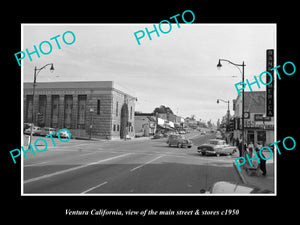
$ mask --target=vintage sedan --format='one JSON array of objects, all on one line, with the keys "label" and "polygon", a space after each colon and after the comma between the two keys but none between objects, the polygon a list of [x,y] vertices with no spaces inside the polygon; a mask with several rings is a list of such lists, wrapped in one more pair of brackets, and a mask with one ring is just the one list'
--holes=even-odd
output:
[{"label": "vintage sedan", "polygon": [[192,147],[192,143],[191,140],[187,139],[184,135],[174,134],[173,134],[168,137],[167,143],[169,146],[169,147],[173,146],[177,146],[179,148],[187,147],[190,148]]},{"label": "vintage sedan", "polygon": [[[263,189],[253,185],[247,184],[242,184],[226,181],[217,181],[219,182],[215,182],[209,190],[202,189],[201,188],[200,193],[205,194],[272,194],[273,192],[272,190],[268,189]],[[230,213],[234,213],[232,210]]]},{"label": "vintage sedan", "polygon": [[198,154],[199,153],[203,155],[218,155],[216,156],[225,155],[230,155],[234,154],[237,150],[238,149],[234,146],[228,145],[225,140],[215,139],[210,139],[208,144],[203,144],[197,147]]}]

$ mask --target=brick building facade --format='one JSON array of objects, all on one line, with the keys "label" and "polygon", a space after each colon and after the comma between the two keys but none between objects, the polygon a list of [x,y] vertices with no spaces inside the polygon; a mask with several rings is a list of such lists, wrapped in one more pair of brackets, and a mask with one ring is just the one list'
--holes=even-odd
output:
[{"label": "brick building facade", "polygon": [[36,84],[35,90],[34,101],[33,100],[33,83],[24,83],[23,118],[24,123],[33,123],[38,126],[45,127],[51,127],[59,129],[64,128],[69,129],[73,137],[86,137],[90,136],[103,139],[124,138],[127,133],[130,137],[134,137],[134,115],[136,98],[123,88],[112,81],[91,81],[87,82],[41,82]]}]

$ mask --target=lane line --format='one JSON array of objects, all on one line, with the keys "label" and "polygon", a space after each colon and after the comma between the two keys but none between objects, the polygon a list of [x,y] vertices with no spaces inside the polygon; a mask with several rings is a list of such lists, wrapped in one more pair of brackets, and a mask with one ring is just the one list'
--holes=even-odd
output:
[{"label": "lane line", "polygon": [[159,156],[149,161],[134,168],[130,170],[131,172],[144,166],[162,157],[166,155],[162,155],[160,156]]},{"label": "lane line", "polygon": [[43,162],[33,164],[25,165],[23,166],[25,167],[30,167],[38,165],[45,164],[50,162],[52,161],[47,161]]},{"label": "lane line", "polygon": [[84,191],[80,194],[86,194],[86,193],[91,191],[106,184],[109,182],[106,181],[100,184],[90,188],[85,191]]},{"label": "lane line", "polygon": [[70,172],[76,170],[91,166],[92,165],[93,165],[108,161],[118,158],[120,158],[131,154],[132,153],[128,153],[120,155],[105,159],[90,163],[79,166],[78,166],[63,170],[48,174],[33,178],[29,179],[24,181],[23,184],[26,184],[48,178],[59,175],[61,174]]},{"label": "lane line", "polygon": [[[25,165],[24,164],[24,168],[27,167],[37,166],[40,165],[52,162],[55,162],[53,161],[45,161],[43,162],[36,163]],[[80,157],[81,156],[86,156],[92,154],[99,153],[97,152],[96,152],[92,151],[94,152],[89,152],[78,155],[75,155]],[[113,152],[116,153],[120,153],[118,152]],[[53,165],[55,165],[54,163]]]}]

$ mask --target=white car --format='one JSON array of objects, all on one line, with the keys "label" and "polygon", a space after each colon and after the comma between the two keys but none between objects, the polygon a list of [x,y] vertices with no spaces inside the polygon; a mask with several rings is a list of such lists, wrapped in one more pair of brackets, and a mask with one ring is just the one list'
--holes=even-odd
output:
[{"label": "white car", "polygon": [[[42,129],[40,127],[36,126],[35,125],[32,129],[32,135],[41,135]],[[26,129],[25,129],[24,133],[30,135],[31,131],[31,127],[30,127]]]},{"label": "white car", "polygon": [[46,136],[52,134],[52,133],[56,133],[56,129],[54,128],[47,127],[43,127],[41,133],[42,136]]},{"label": "white car", "polygon": [[69,133],[65,130],[63,130],[59,132],[59,134],[60,138],[64,138],[69,139]]},{"label": "white car", "polygon": [[237,150],[235,146],[232,146],[228,144],[227,145],[225,140],[217,139],[210,139],[208,144],[203,144],[199,146],[198,145],[197,152],[203,155],[215,155],[220,156],[221,154],[230,155],[234,154]]},{"label": "white car", "polygon": [[219,181],[215,183],[214,183],[210,189],[209,191],[203,190],[205,189],[200,190],[200,193],[209,194],[231,194],[229,193],[236,194],[242,193],[247,194],[254,194],[258,193],[261,194],[265,193],[268,194],[272,193],[272,191],[267,189],[261,189],[257,187],[252,185],[242,184],[235,183],[226,181]]}]

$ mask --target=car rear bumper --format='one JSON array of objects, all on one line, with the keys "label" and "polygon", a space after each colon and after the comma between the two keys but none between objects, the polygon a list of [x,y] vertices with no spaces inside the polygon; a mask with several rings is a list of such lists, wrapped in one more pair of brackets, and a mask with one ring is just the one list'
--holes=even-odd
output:
[{"label": "car rear bumper", "polygon": [[197,150],[198,152],[199,153],[207,155],[216,155],[217,153],[218,152],[214,151],[200,150],[199,149]]}]

